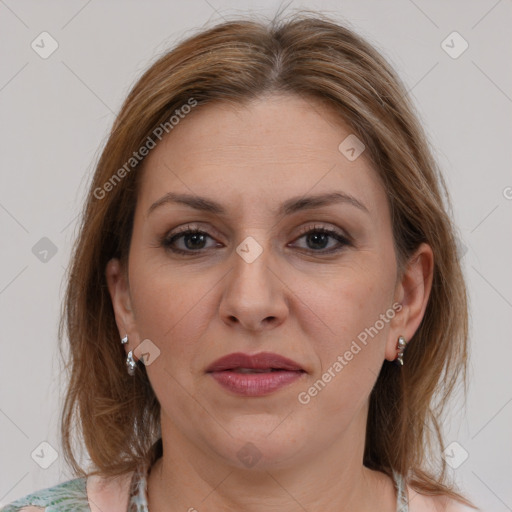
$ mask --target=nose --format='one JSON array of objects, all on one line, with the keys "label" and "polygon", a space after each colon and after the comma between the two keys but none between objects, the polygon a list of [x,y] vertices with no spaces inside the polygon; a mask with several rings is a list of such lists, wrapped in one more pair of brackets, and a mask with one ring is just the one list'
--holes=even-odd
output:
[{"label": "nose", "polygon": [[232,327],[258,332],[274,328],[282,324],[288,314],[288,303],[286,295],[287,287],[278,276],[278,270],[269,257],[269,249],[265,249],[255,260],[245,259],[237,252],[233,251],[233,268],[227,275],[225,279],[225,288],[222,296],[219,310],[222,321]]}]

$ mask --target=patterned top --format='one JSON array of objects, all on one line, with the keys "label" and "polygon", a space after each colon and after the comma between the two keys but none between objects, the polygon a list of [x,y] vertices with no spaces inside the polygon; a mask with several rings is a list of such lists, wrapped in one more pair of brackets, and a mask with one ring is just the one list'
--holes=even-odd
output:
[{"label": "patterned top", "polygon": [[[87,477],[83,477],[64,482],[49,488],[37,491],[6,505],[0,512],[23,512],[25,507],[35,507],[26,510],[32,512],[38,511],[45,512],[91,512],[86,489]],[[147,478],[151,464],[145,464],[138,467],[134,472],[131,482],[127,512],[148,512],[147,483]],[[402,476],[393,472],[397,493],[396,512],[409,512],[407,493]]]}]

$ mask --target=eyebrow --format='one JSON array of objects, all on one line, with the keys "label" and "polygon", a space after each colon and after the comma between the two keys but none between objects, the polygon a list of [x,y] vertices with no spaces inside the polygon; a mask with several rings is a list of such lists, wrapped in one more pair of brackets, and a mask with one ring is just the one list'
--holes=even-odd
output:
[{"label": "eyebrow", "polygon": [[[369,214],[370,213],[367,207],[353,196],[343,192],[333,192],[317,195],[299,196],[289,199],[282,203],[277,212],[278,215],[289,215],[298,211],[318,208],[332,204],[339,203],[351,205]],[[185,205],[197,210],[203,211],[219,215],[226,215],[226,210],[221,204],[210,199],[201,196],[169,192],[152,204],[148,210],[147,215],[149,216],[154,210],[163,205],[176,203]]]}]

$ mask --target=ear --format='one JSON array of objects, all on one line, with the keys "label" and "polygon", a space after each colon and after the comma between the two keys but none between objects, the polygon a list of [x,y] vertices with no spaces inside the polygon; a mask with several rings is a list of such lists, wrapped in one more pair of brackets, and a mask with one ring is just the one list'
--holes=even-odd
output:
[{"label": "ear", "polygon": [[138,333],[136,327],[135,318],[132,306],[128,280],[127,271],[121,266],[120,262],[116,257],[107,263],[105,275],[114,311],[117,327],[119,331],[120,339],[127,334],[130,342],[127,346],[127,351],[129,346],[135,346],[138,342]]},{"label": "ear", "polygon": [[397,283],[395,290],[395,302],[402,304],[402,309],[396,314],[391,323],[390,336],[387,342],[385,354],[386,359],[390,361],[395,360],[397,356],[397,344],[399,336],[403,336],[408,343],[414,335],[423,318],[428,302],[432,286],[434,262],[433,251],[428,244],[422,243],[415,252],[408,262],[402,276]]}]

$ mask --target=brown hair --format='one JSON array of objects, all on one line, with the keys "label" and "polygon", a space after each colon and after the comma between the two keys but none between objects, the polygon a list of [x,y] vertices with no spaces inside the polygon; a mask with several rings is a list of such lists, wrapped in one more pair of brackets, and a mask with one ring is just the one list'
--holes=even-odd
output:
[{"label": "brown hair", "polygon": [[79,235],[75,244],[59,334],[62,341],[63,323],[67,329],[70,351],[70,380],[64,405],[61,425],[64,455],[77,474],[85,474],[78,463],[72,445],[72,428],[76,426],[96,470],[88,472],[111,477],[133,470],[148,454],[160,436],[160,407],[143,367],[131,378],[126,371],[124,350],[120,342],[105,278],[106,263],[114,256],[126,262],[142,165],[134,165],[134,172],[125,164],[176,111],[193,99],[199,106],[220,100],[239,104],[275,91],[324,102],[345,121],[366,146],[365,154],[381,178],[389,199],[399,271],[403,270],[407,260],[422,241],[431,245],[434,255],[433,284],[425,315],[406,352],[406,364],[400,368],[385,360],[370,398],[364,457],[364,465],[391,475],[393,470],[408,477],[409,484],[419,492],[462,498],[446,480],[444,460],[438,455],[443,446],[440,425],[444,406],[460,377],[465,389],[468,327],[468,309],[466,289],[457,253],[456,239],[450,218],[451,206],[443,178],[437,168],[404,86],[380,54],[352,31],[323,16],[304,14],[268,23],[245,19],[226,22],[192,36],[158,59],[141,77],[125,100],[98,163],[82,217]]}]

